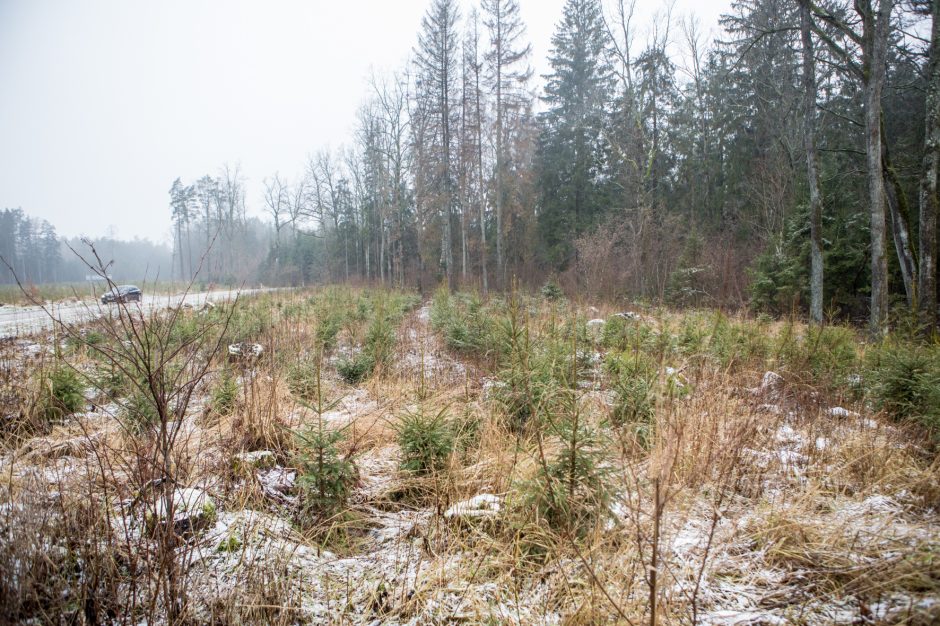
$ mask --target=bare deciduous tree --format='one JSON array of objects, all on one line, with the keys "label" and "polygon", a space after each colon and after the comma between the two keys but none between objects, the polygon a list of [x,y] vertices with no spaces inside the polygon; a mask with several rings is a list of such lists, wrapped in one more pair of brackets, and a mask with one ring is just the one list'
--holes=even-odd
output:
[{"label": "bare deciduous tree", "polygon": [[510,111],[517,108],[519,98],[523,96],[532,72],[526,62],[531,51],[531,44],[523,45],[521,41],[525,33],[525,27],[520,15],[518,2],[514,0],[483,0],[484,23],[489,33],[490,47],[484,57],[487,61],[489,82],[495,97],[495,146],[496,160],[494,176],[495,183],[496,253],[496,267],[497,285],[502,288],[505,284],[505,262],[503,250],[503,216],[506,188],[506,118]]},{"label": "bare deciduous tree", "polygon": [[286,183],[280,177],[276,172],[272,179],[264,179],[264,203],[266,212],[271,216],[274,226],[274,262],[276,270],[280,261],[280,254],[281,232],[290,222],[291,210],[291,202],[290,191]]}]

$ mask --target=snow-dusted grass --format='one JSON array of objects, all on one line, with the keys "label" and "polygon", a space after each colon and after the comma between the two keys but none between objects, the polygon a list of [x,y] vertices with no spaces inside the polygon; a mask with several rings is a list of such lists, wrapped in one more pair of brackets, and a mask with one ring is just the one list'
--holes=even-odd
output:
[{"label": "snow-dusted grass", "polygon": [[[231,340],[258,342],[265,350],[255,362],[215,362],[183,419],[175,456],[183,487],[209,495],[214,506],[182,529],[187,616],[195,622],[258,623],[454,623],[586,624],[591,623],[729,624],[932,623],[940,617],[940,470],[932,438],[916,425],[890,419],[865,394],[869,348],[844,328],[818,333],[795,323],[722,316],[714,312],[630,311],[515,295],[486,303],[467,295],[420,304],[411,294],[335,287],[269,295],[243,302]],[[134,508],[148,475],[135,465],[148,438],[120,427],[116,398],[36,431],[27,419],[16,433],[4,432],[0,517],[0,565],[6,572],[0,609],[19,618],[81,614],[94,594],[100,608],[118,607],[115,620],[163,620],[165,599],[145,582],[151,545],[145,514]],[[315,424],[342,432],[338,451],[357,467],[343,507],[310,514],[298,478],[296,430]],[[596,435],[591,458],[606,495],[572,500],[579,507],[600,507],[570,526],[545,502],[546,466],[572,446],[558,435],[562,413]],[[395,427],[400,415],[445,414],[453,449],[443,464],[421,474],[404,470]],[[47,337],[7,344],[0,349],[0,385],[5,411],[29,410],[35,369],[48,366]],[[393,340],[382,339],[387,355],[365,380],[350,386],[337,374],[336,363],[363,350],[377,309],[397,315]],[[310,384],[290,384],[290,372],[320,362],[322,404],[315,410]],[[224,369],[237,382],[238,396],[223,414],[209,400]],[[99,365],[84,351],[65,354],[81,372]],[[624,411],[624,393],[642,394],[648,410]],[[541,386],[527,396],[526,382]],[[642,377],[643,387],[623,384]]]}]

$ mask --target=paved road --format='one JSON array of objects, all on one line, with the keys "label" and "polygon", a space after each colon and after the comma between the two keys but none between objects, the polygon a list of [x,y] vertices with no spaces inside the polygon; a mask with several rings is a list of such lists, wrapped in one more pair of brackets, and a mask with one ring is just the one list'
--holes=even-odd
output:
[{"label": "paved road", "polygon": [[[105,305],[90,300],[74,303],[66,303],[47,305],[43,308],[38,306],[0,306],[0,338],[17,337],[51,329],[53,324],[52,317],[65,323],[75,323],[88,321],[107,314],[110,309],[116,311],[117,305]],[[183,298],[183,294],[171,295],[145,295],[140,303],[129,303],[128,306],[134,309],[139,306],[143,311],[148,312],[182,304],[189,304],[196,308],[202,306],[206,301],[219,302],[234,299],[237,294],[241,297],[271,290],[267,289],[245,289],[240,291],[230,290],[190,293]]]}]

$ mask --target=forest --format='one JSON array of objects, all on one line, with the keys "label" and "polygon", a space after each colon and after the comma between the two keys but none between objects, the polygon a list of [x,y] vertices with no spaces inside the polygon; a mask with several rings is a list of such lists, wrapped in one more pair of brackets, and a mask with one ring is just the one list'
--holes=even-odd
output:
[{"label": "forest", "polygon": [[[158,266],[165,278],[295,285],[352,281],[429,289],[438,284],[504,291],[514,280],[534,287],[555,280],[569,293],[650,300],[675,305],[716,306],[854,320],[880,329],[891,315],[918,310],[924,325],[936,320],[936,231],[940,66],[935,2],[920,0],[853,3],[770,0],[734,1],[721,19],[718,35],[710,39],[697,19],[662,8],[649,23],[637,23],[635,1],[571,0],[557,22],[546,76],[534,76],[531,50],[516,0],[487,0],[465,11],[456,0],[434,0],[420,23],[411,60],[393,74],[372,76],[347,144],[335,149],[313,147],[293,180],[276,172],[264,178],[260,197],[246,198],[246,175],[235,165],[191,181],[173,180],[169,193],[173,251],[126,246],[147,261],[131,262],[126,275],[140,276]],[[2,253],[28,280],[38,282],[79,279],[83,268],[56,242],[54,227],[5,210]]]},{"label": "forest", "polygon": [[[937,177],[940,154],[940,0],[744,0],[732,2],[716,37],[666,7],[647,23],[630,0],[566,0],[544,76],[537,76],[518,0],[429,0],[409,61],[396,72],[372,76],[348,143],[334,150],[314,147],[294,178],[277,172],[254,182],[240,164],[169,181],[168,244],[115,238],[71,239],[19,208],[0,211],[0,281],[20,280],[0,293],[0,626],[7,624],[453,624],[715,626],[940,624],[940,344],[937,340]],[[54,300],[42,283],[82,280],[90,272],[95,298]],[[117,282],[168,281],[131,299]]]},{"label": "forest", "polygon": [[[440,283],[504,290],[513,279],[536,286],[553,277],[570,293],[649,299],[674,304],[748,306],[775,313],[801,311],[820,321],[825,316],[869,321],[879,328],[892,310],[918,309],[927,321],[935,318],[938,121],[940,116],[937,2],[795,2],[787,0],[736,0],[722,18],[719,36],[709,41],[697,20],[661,10],[652,24],[635,24],[635,1],[571,0],[558,20],[546,77],[532,75],[531,52],[516,0],[487,0],[462,14],[457,0],[434,0],[419,27],[412,61],[391,75],[375,76],[358,112],[356,131],[343,148],[314,151],[294,181],[275,174],[265,179],[263,207],[272,229],[270,252],[261,270],[269,281],[287,284],[352,280],[424,288]],[[231,206],[220,182],[204,178],[186,185],[176,180],[170,193],[179,268],[185,275],[190,247],[211,232],[225,233],[227,220],[214,218],[208,205]]]},{"label": "forest", "polygon": [[0,285],[15,285],[18,279],[23,286],[53,283],[77,283],[85,280],[92,271],[79,255],[90,258],[88,244],[92,244],[103,255],[114,262],[108,270],[111,277],[119,281],[168,280],[172,252],[169,246],[138,238],[127,240],[108,235],[85,239],[78,237],[70,238],[58,236],[54,226],[45,220],[30,217],[20,209],[2,209],[0,213]]}]

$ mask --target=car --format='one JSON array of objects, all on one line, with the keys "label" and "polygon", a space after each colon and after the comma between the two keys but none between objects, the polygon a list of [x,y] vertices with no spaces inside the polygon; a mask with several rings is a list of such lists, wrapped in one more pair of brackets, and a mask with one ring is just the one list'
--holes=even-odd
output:
[{"label": "car", "polygon": [[134,285],[122,285],[116,287],[102,295],[101,300],[102,304],[133,302],[140,302],[142,297],[142,292],[140,288]]}]

